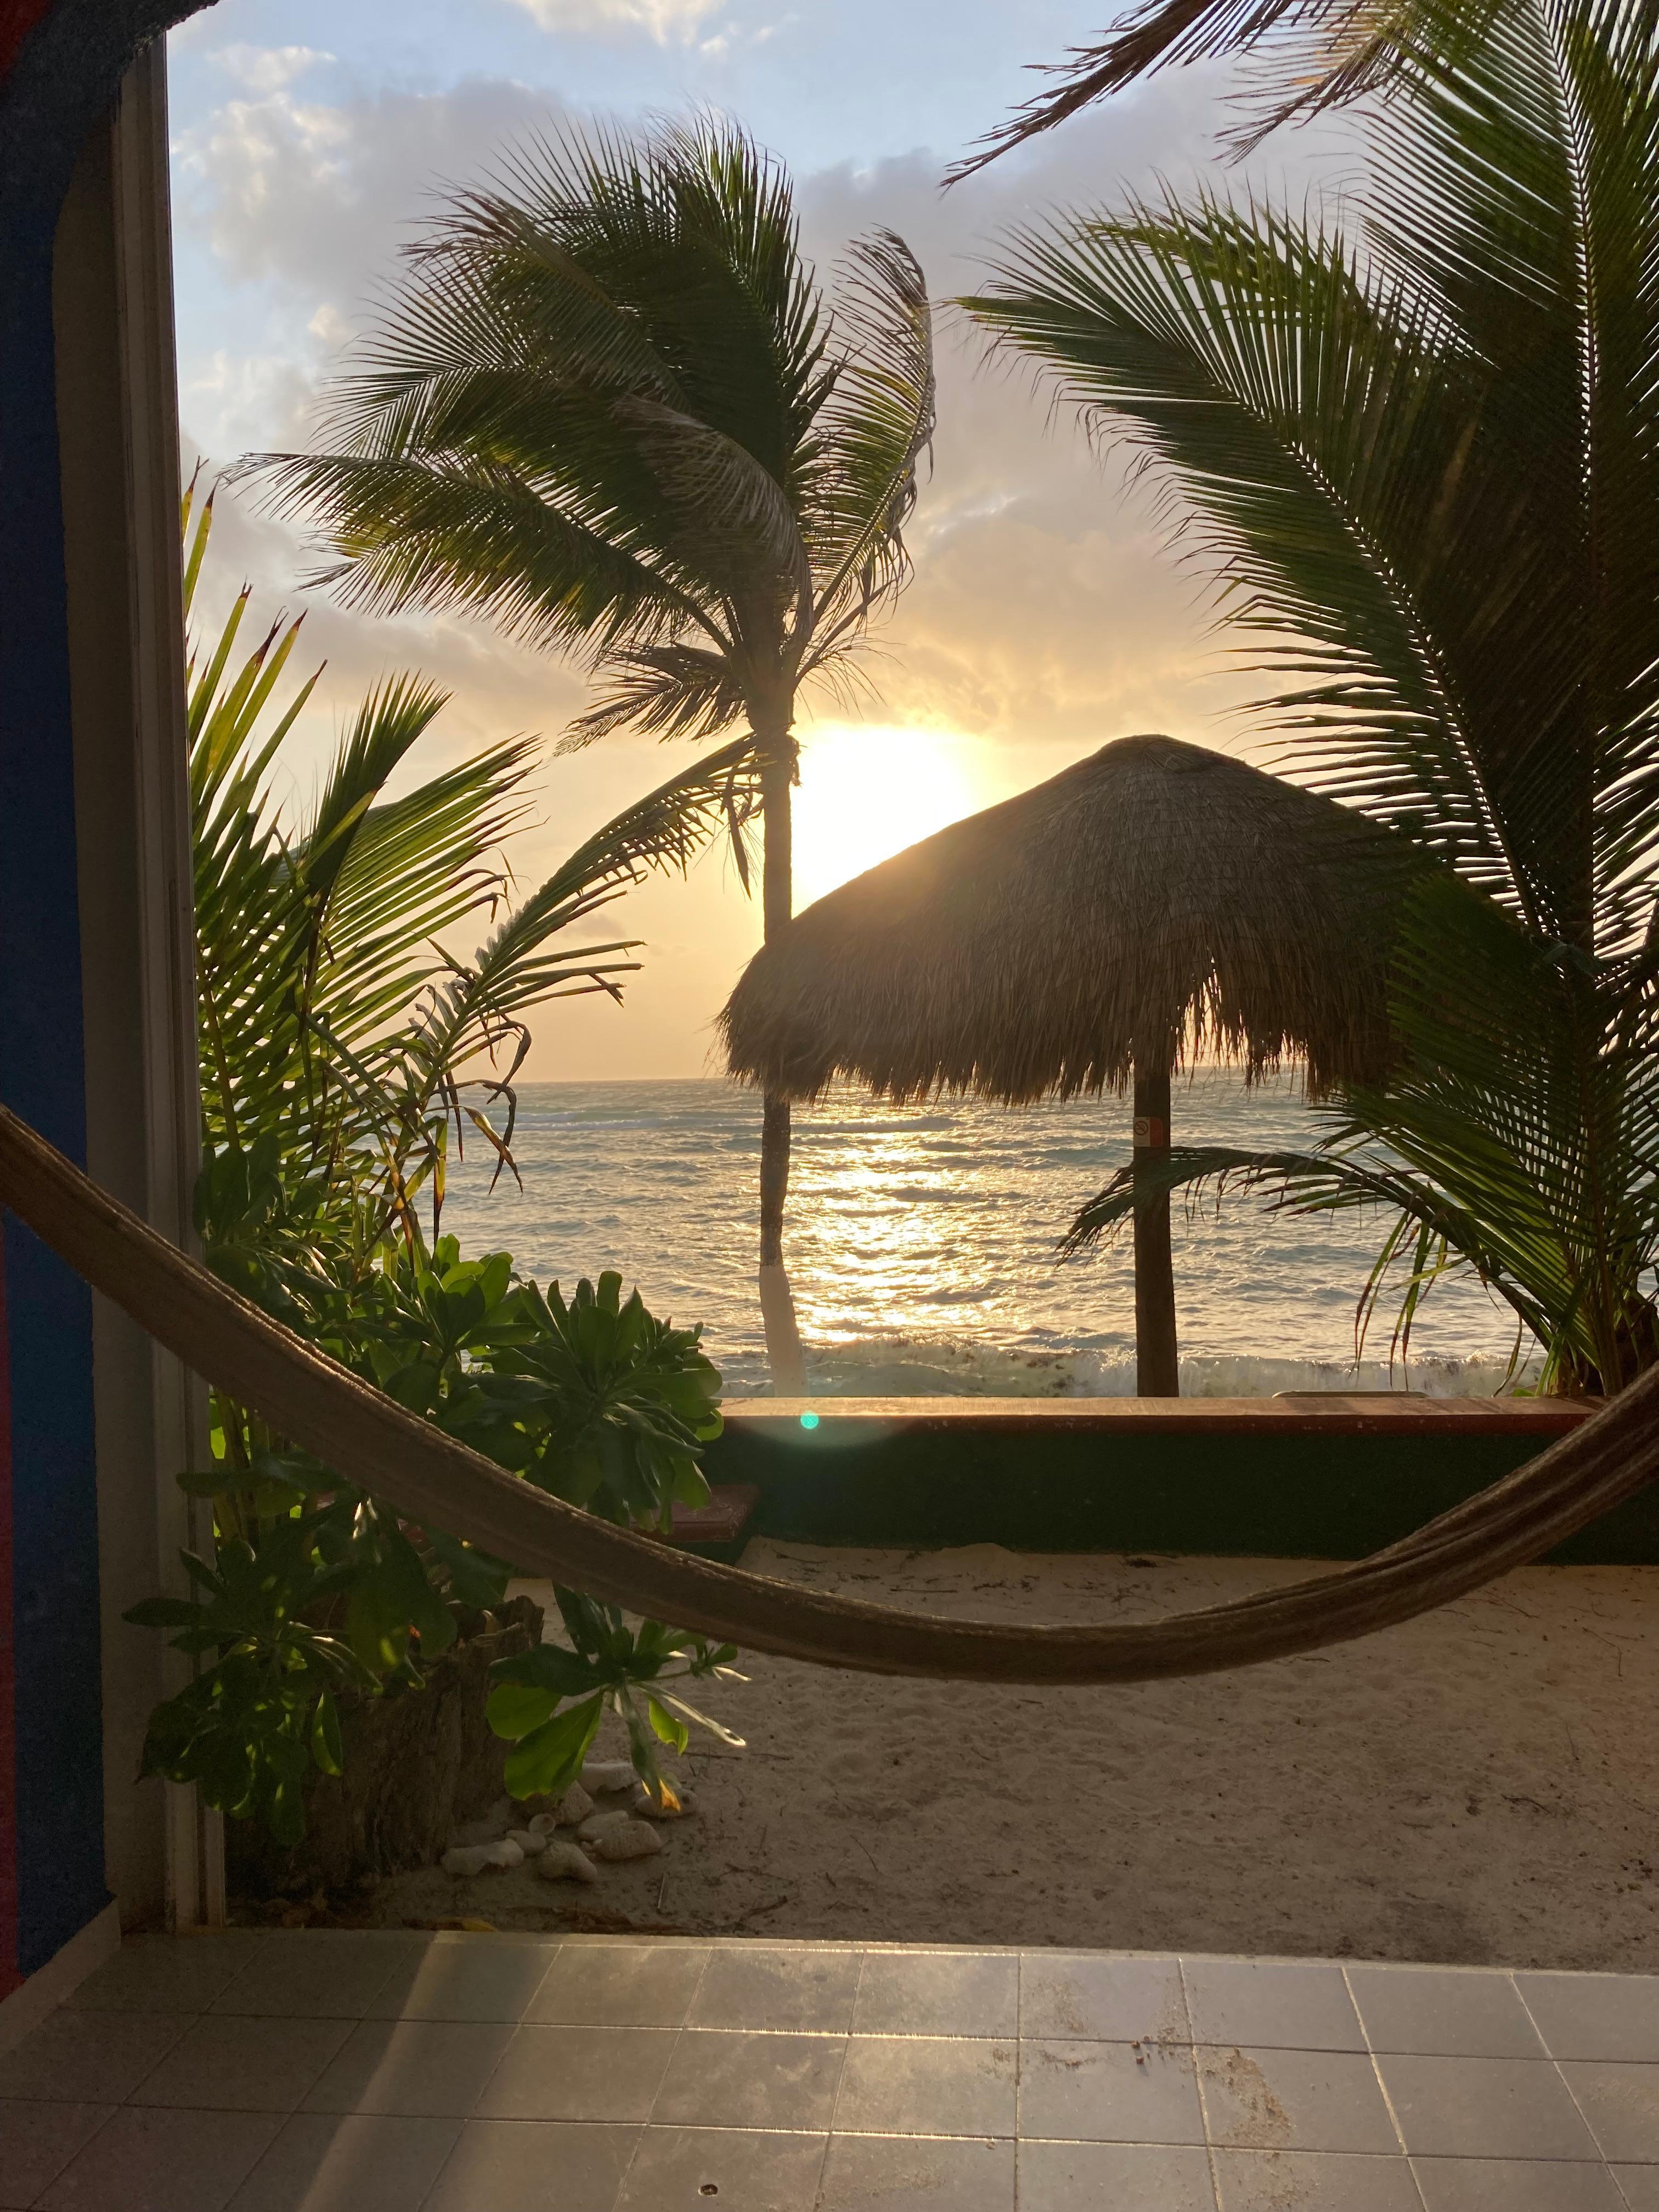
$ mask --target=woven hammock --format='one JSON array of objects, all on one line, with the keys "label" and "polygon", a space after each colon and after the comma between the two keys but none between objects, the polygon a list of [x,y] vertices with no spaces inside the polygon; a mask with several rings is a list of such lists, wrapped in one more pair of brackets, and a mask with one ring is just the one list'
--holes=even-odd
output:
[{"label": "woven hammock", "polygon": [[1041,1626],[940,1620],[806,1589],[689,1555],[585,1513],[510,1475],[365,1384],[264,1315],[165,1241],[15,1116],[0,1108],[0,1203],[181,1361],[360,1486],[532,1573],[720,1640],[794,1659],[873,1673],[1029,1684],[1118,1683],[1228,1669],[1346,1641],[1426,1613],[1538,1558],[1659,1477],[1659,1368],[1650,1370],[1600,1412],[1515,1473],[1390,1548],[1321,1577],[1224,1606],[1137,1625]]}]

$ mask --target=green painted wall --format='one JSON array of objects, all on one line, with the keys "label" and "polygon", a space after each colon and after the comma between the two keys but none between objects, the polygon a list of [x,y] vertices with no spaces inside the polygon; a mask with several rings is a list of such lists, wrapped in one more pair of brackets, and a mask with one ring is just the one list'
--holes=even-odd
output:
[{"label": "green painted wall", "polygon": [[[733,1420],[707,1453],[709,1480],[756,1484],[762,1495],[749,1533],[799,1541],[925,1548],[989,1542],[1018,1550],[1223,1554],[1339,1559],[1358,1558],[1389,1544],[1517,1468],[1544,1448],[1545,1438],[1500,1434],[1135,1433],[1127,1421],[1107,1430],[891,1426],[827,1415],[813,1432],[774,1421]],[[1659,1564],[1659,1485],[1551,1553],[1556,1564]]]}]

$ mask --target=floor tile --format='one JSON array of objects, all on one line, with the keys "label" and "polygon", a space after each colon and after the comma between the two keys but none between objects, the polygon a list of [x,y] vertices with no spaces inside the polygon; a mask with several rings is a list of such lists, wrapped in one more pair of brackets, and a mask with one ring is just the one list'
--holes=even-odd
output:
[{"label": "floor tile", "polygon": [[112,2105],[74,2104],[54,2101],[8,2100],[0,2104],[0,2205],[9,2212],[28,2207],[118,2108]]},{"label": "floor tile", "polygon": [[1205,2139],[1192,2051],[1182,2046],[1120,2043],[1043,2042],[1027,2039],[1020,2045],[1019,2130],[1023,2137],[1200,2145]]},{"label": "floor tile", "polygon": [[1191,2040],[1179,1961],[1169,1959],[1026,1952],[1021,1959],[1020,2033],[1052,2040],[1073,2038],[1118,2041],[1146,2040],[1181,2043]]},{"label": "floor tile", "polygon": [[1371,2048],[1378,2052],[1538,2058],[1546,2055],[1542,2042],[1510,1977],[1495,1972],[1437,1970],[1408,1966],[1353,1966],[1347,1969],[1350,1986]]},{"label": "floor tile", "polygon": [[1659,2212],[1659,2166],[1617,2165],[1611,2168],[1621,2191],[1629,2212]]},{"label": "floor tile", "polygon": [[132,2101],[146,2106],[185,2106],[216,2110],[290,2112],[296,2108],[352,2031],[346,2021],[207,2015],[173,2045],[132,2094]]},{"label": "floor tile", "polygon": [[633,1944],[565,1946],[556,1958],[525,2017],[527,2021],[544,2024],[677,2027],[683,2024],[710,1954],[702,1948]]},{"label": "floor tile", "polygon": [[1198,2069],[1212,2142],[1228,2148],[1397,2154],[1401,2146],[1368,2057],[1337,2051],[1200,2047]]},{"label": "floor tile", "polygon": [[1524,2161],[1467,2159],[1419,2159],[1412,2161],[1427,2212],[1626,2212],[1620,2191],[1604,2165],[1555,2160]]},{"label": "floor tile", "polygon": [[1012,2142],[983,2142],[957,2139],[832,2136],[824,2165],[818,2212],[1012,2212],[1015,2202],[1015,2148]]},{"label": "floor tile", "polygon": [[52,2014],[19,2045],[0,2056],[0,2097],[94,2103],[122,2103],[193,2026],[191,2016],[116,2011],[85,2013],[61,2010]]},{"label": "floor tile", "polygon": [[519,2030],[475,2108],[480,2118],[641,2124],[649,2117],[677,2039],[672,2030],[526,2025]]},{"label": "floor tile", "polygon": [[116,2112],[38,2201],[49,2212],[222,2212],[282,2124],[277,2114],[264,2112],[216,2112],[130,2107]]},{"label": "floor tile", "polygon": [[1340,1969],[1332,1965],[1225,1960],[1200,1958],[1182,1960],[1194,2041],[1254,2048],[1292,2048],[1357,2052],[1366,2048],[1363,2033]]},{"label": "floor tile", "polygon": [[611,2212],[640,2130],[636,2128],[571,2123],[474,2120],[467,2124],[422,2212]]},{"label": "floor tile", "polygon": [[1596,2148],[1559,2075],[1549,2062],[1386,2055],[1377,2062],[1408,2150],[1415,2155],[1507,2159],[1595,2159]]},{"label": "floor tile", "polygon": [[418,2212],[461,2130],[457,2119],[306,2113],[291,2116],[230,2203],[229,2212]]},{"label": "floor tile", "polygon": [[304,2101],[307,2111],[412,2116],[465,2118],[470,2112],[512,2039],[514,2031],[502,2023],[369,2021],[351,2028],[344,2043]]},{"label": "floor tile", "polygon": [[523,2018],[560,1948],[556,1942],[463,1936],[459,1941],[440,1938],[428,1944],[386,1980],[367,2008],[368,2018],[515,2023]]},{"label": "floor tile", "polygon": [[1015,1954],[872,1953],[866,1956],[852,2019],[854,2033],[1014,2038],[1018,2029],[1019,1960]]},{"label": "floor tile", "polygon": [[1552,2055],[1560,2059],[1659,2063],[1659,1977],[1534,1972],[1520,1972],[1515,1981]]},{"label": "floor tile", "polygon": [[1108,2212],[1108,2208],[1124,2208],[1124,2212],[1216,2212],[1207,2153],[1200,2148],[1136,2144],[1023,2142],[1018,2154],[1019,2212]]},{"label": "floor tile", "polygon": [[846,2045],[843,2038],[687,2031],[680,2034],[651,2117],[655,2124],[825,2131],[830,2124]]},{"label": "floor tile", "polygon": [[616,2212],[814,2212],[826,2141],[818,2136],[653,2127],[643,2131],[617,2203]]},{"label": "floor tile", "polygon": [[259,1952],[268,1939],[251,1930],[226,1930],[184,1937],[140,1936],[125,1939],[119,1952],[79,1986],[66,2002],[70,2009],[191,2014],[204,2010]]},{"label": "floor tile", "polygon": [[1421,2201],[1405,2157],[1285,2150],[1255,2151],[1218,2150],[1215,2154],[1220,2212],[1421,2212]]},{"label": "floor tile", "polygon": [[854,2037],[849,2042],[833,2124],[837,2133],[914,2134],[1012,2137],[1016,2129],[1018,2048],[1012,2039],[1000,2043],[982,2039]]},{"label": "floor tile", "polygon": [[1659,2162],[1659,2065],[1565,2063],[1560,2069],[1573,2096],[1589,2124],[1604,2158],[1609,2161]]},{"label": "floor tile", "polygon": [[793,1949],[718,1949],[711,1955],[691,2008],[689,2024],[696,2027],[843,2033],[849,2028],[862,1960],[861,1953]]},{"label": "floor tile", "polygon": [[372,2001],[399,1968],[407,1966],[418,1947],[416,1938],[393,1934],[348,1934],[319,1931],[266,1938],[242,1972],[222,1991],[210,2008],[216,2014],[349,2019],[362,2018]]}]

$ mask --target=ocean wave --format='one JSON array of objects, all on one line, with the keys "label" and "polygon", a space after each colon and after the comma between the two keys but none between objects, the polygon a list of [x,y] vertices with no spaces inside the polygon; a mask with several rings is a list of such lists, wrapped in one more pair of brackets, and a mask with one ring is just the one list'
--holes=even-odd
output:
[{"label": "ocean wave", "polygon": [[[807,1347],[808,1379],[814,1394],[826,1395],[934,1395],[1095,1398],[1133,1396],[1137,1392],[1133,1352],[1027,1350],[953,1337],[877,1337]],[[1314,1359],[1230,1355],[1194,1355],[1180,1362],[1181,1394],[1185,1398],[1268,1398],[1283,1392],[1397,1392],[1443,1398],[1498,1395],[1535,1379],[1536,1365],[1512,1371],[1505,1360],[1493,1358],[1413,1358],[1406,1363],[1369,1360],[1348,1364]]]}]

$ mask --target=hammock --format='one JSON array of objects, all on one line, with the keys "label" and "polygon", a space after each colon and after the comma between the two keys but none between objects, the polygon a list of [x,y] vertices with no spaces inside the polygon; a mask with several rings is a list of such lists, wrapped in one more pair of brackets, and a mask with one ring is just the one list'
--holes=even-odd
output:
[{"label": "hammock", "polygon": [[810,1590],[686,1554],[587,1514],[504,1472],[332,1363],[180,1253],[10,1113],[0,1107],[0,1200],[82,1277],[186,1364],[360,1486],[532,1573],[722,1641],[815,1663],[881,1674],[1040,1685],[1127,1682],[1228,1669],[1352,1639],[1428,1612],[1534,1559],[1659,1477],[1659,1368],[1650,1370],[1595,1416],[1517,1471],[1393,1547],[1319,1577],[1212,1608],[1134,1625],[1036,1626],[942,1620]]}]

